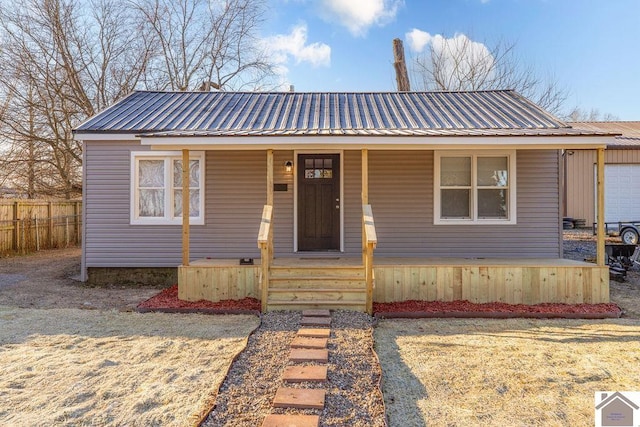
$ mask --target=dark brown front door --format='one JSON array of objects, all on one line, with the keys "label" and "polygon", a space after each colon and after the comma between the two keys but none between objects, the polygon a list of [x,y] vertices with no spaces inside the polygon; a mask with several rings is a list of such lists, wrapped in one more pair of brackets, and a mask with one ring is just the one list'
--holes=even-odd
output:
[{"label": "dark brown front door", "polygon": [[298,250],[304,251],[340,250],[340,156],[336,154],[325,155],[311,154],[299,154],[298,159]]}]

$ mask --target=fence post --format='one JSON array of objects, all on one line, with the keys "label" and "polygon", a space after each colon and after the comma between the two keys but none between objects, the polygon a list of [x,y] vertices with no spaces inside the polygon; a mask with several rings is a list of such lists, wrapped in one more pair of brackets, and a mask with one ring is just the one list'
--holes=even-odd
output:
[{"label": "fence post", "polygon": [[38,215],[34,216],[35,229],[36,245],[36,251],[39,251],[40,249],[40,240],[39,231],[38,220],[37,216]]},{"label": "fence post", "polygon": [[27,243],[26,234],[26,226],[25,221],[26,220],[22,219],[21,234],[21,249],[20,253],[23,254],[27,253],[26,248],[26,241]]},{"label": "fence post", "polygon": [[20,221],[19,219],[15,219],[13,220],[14,224],[14,241],[13,248],[17,254],[20,250]]},{"label": "fence post", "polygon": [[19,216],[20,212],[19,211],[19,201],[14,202],[13,211],[14,228],[13,243],[13,249],[17,252],[20,247],[20,237]]},{"label": "fence post", "polygon": [[69,247],[69,240],[70,242],[69,235],[69,218],[67,215],[65,218],[65,247]]},{"label": "fence post", "polygon": [[52,249],[54,246],[54,230],[53,209],[53,205],[51,201],[50,201],[47,208],[48,210],[48,225],[49,245],[49,249]]},{"label": "fence post", "polygon": [[76,245],[80,244],[80,213],[79,202],[76,201],[74,205],[74,219],[75,237],[75,241]]}]

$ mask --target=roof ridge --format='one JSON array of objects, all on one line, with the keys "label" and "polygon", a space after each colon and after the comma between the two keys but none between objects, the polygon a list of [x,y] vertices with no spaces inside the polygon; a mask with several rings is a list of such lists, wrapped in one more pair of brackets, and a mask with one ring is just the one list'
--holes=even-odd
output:
[{"label": "roof ridge", "polygon": [[432,90],[410,91],[383,91],[385,90],[377,91],[374,90],[370,91],[292,91],[225,91],[205,91],[191,90],[187,91],[167,90],[151,90],[137,89],[129,93],[141,93],[178,94],[182,93],[187,94],[269,94],[422,94],[455,93],[472,93],[495,92],[508,92],[519,93],[512,89],[492,89],[470,90]]}]

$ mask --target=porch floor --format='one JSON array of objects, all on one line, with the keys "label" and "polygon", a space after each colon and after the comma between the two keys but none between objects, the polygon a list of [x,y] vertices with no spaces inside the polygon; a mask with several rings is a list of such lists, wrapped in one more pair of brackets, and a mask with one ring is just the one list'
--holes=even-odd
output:
[{"label": "porch floor", "polygon": [[[490,267],[497,266],[542,267],[580,267],[597,266],[591,262],[554,258],[441,258],[397,257],[374,257],[374,266],[458,266],[462,265]],[[293,267],[319,267],[328,266],[353,267],[362,266],[362,259],[358,257],[348,257],[340,256],[323,258],[319,257],[289,256],[291,257],[274,257],[272,266]],[[238,259],[208,259],[191,260],[190,266],[234,267],[241,266]],[[252,265],[261,265],[260,258],[255,258]]]}]

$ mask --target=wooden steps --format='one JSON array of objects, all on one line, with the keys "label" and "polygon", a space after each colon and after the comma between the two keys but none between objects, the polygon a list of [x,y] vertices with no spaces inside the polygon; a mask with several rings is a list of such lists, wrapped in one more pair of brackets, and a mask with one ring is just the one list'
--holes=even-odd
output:
[{"label": "wooden steps", "polygon": [[366,284],[364,274],[364,269],[360,266],[297,266],[293,267],[277,266],[271,266],[268,296],[268,311],[281,310],[330,309],[345,309],[357,311],[366,311]]}]

